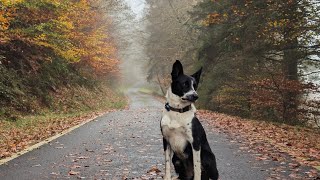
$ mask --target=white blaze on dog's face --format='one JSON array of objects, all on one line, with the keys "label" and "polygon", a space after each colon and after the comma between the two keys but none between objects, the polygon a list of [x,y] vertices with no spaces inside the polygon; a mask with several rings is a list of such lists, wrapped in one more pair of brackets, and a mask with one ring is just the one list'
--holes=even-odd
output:
[{"label": "white blaze on dog's face", "polygon": [[198,95],[196,91],[197,89],[200,78],[201,72],[202,72],[202,68],[194,74],[190,76],[184,74],[182,65],[178,59],[174,64],[173,67],[171,75],[172,76],[172,80],[171,87],[172,93],[180,97],[182,101],[185,101],[194,102],[198,99]]}]

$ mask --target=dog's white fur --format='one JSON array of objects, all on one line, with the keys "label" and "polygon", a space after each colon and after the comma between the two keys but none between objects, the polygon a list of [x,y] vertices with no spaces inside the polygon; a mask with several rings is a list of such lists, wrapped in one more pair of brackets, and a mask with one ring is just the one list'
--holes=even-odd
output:
[{"label": "dog's white fur", "polygon": [[[172,93],[171,88],[169,88],[166,94],[167,101],[171,107],[178,108],[183,108],[191,104],[191,110],[187,111],[188,112],[181,113],[173,111],[168,111],[164,109],[162,118],[161,123],[162,132],[164,137],[168,142],[167,149],[165,152],[165,173],[164,180],[171,180],[171,160],[174,152],[178,157],[183,159],[186,158],[183,152],[188,142],[192,145],[193,144],[192,127],[192,122],[196,109],[193,103],[182,99],[182,98]],[[197,151],[192,147],[193,152],[194,172],[189,172],[194,174],[194,180],[201,180],[201,165],[200,152],[201,150]]]},{"label": "dog's white fur", "polygon": [[[192,95],[198,95],[196,91],[194,89],[193,85],[193,81],[191,81],[191,85],[189,86],[191,86],[191,90],[184,94],[182,98],[180,99],[187,99],[187,96]],[[172,88],[168,89],[171,90],[171,89]],[[189,103],[190,105],[190,102]]]}]

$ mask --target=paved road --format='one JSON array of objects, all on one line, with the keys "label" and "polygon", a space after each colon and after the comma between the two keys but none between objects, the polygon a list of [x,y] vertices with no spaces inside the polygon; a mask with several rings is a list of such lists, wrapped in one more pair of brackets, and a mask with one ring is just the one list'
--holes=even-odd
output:
[{"label": "paved road", "polygon": [[[161,116],[160,108],[164,105],[151,96],[137,93],[134,90],[130,92],[130,109],[110,113],[100,117],[68,134],[57,139],[31,152],[25,154],[11,161],[6,165],[0,166],[0,180],[20,180],[29,179],[33,180],[46,179],[116,179],[116,180],[128,178],[161,179],[161,175],[156,175],[152,172],[148,174],[147,172],[155,166],[162,172],[164,168],[163,163],[162,139],[159,127],[159,123]],[[209,142],[217,158],[218,170],[219,168],[221,180],[258,180],[267,178],[268,174],[266,165],[261,164],[253,159],[251,155],[239,152],[237,145],[231,144],[227,136],[213,131],[209,132],[206,126]]]}]

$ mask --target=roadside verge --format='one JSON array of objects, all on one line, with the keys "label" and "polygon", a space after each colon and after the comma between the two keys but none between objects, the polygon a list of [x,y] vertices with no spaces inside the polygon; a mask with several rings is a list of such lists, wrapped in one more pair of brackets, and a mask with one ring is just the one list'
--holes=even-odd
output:
[{"label": "roadside verge", "polygon": [[104,112],[96,113],[82,117],[78,118],[81,120],[76,122],[81,123],[79,124],[78,124],[62,131],[52,136],[38,142],[37,143],[30,146],[26,145],[25,149],[23,149],[20,151],[15,153],[11,153],[7,152],[8,157],[1,159],[0,160],[0,165],[4,164],[24,154],[40,147],[43,145],[48,143],[70,132],[80,127],[102,115],[109,113],[111,111],[108,111]]}]

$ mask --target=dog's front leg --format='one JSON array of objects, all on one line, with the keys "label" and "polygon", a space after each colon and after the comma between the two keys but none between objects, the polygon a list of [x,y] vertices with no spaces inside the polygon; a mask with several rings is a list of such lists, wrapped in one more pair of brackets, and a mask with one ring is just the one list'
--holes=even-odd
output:
[{"label": "dog's front leg", "polygon": [[200,147],[196,147],[196,150],[195,147],[192,147],[193,155],[194,172],[194,180],[201,180],[201,162]]},{"label": "dog's front leg", "polygon": [[170,145],[164,137],[163,139],[163,144],[165,156],[165,173],[164,180],[171,180],[171,160],[170,162],[172,155],[172,151]]}]

